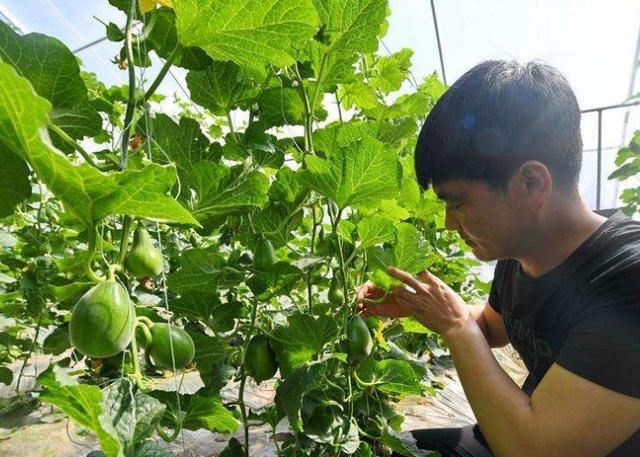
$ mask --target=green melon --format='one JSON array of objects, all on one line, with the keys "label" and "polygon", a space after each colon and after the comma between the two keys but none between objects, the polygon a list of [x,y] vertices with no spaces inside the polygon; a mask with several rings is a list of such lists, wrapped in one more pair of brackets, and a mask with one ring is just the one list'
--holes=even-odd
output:
[{"label": "green melon", "polygon": [[134,306],[125,288],[112,278],[95,286],[82,296],[73,309],[69,327],[70,342],[78,351],[87,356],[95,358],[103,358],[112,356],[124,350],[129,344],[134,334],[136,318]]}]

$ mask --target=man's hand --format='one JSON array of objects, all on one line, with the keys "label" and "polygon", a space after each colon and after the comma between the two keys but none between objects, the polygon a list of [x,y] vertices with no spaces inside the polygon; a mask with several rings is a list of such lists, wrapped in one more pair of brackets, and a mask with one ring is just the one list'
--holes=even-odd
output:
[{"label": "man's hand", "polygon": [[[399,302],[394,294],[390,293],[385,296],[385,291],[379,288],[368,280],[357,292],[357,296],[359,304],[358,308],[362,313],[363,317],[374,316],[393,318],[408,317],[412,315],[410,309],[403,303]],[[372,304],[372,301],[379,301],[378,303]]]},{"label": "man's hand", "polygon": [[[364,307],[364,315],[376,315],[386,317],[402,317],[413,316],[426,327],[446,338],[473,321],[474,320],[461,297],[441,280],[426,270],[415,276],[393,267],[388,267],[387,273],[403,282],[406,287],[394,288],[387,298],[378,304]],[[384,296],[384,292],[368,282],[358,292],[358,299],[378,299]]]}]

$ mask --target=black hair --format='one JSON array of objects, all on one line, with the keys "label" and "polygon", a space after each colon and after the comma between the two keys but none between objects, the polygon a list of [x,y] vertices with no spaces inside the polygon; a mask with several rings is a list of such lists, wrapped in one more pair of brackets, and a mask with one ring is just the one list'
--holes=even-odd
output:
[{"label": "black hair", "polygon": [[530,62],[524,65],[517,62],[492,60],[483,62],[469,70],[453,84],[436,103],[422,126],[415,151],[415,169],[419,184],[425,189],[432,185],[455,179],[482,180],[494,190],[505,190],[508,180],[521,164],[529,160],[536,160],[548,167],[556,187],[571,191],[577,189],[582,156],[582,141],[580,131],[580,110],[574,93],[561,73],[553,67],[539,62]]}]

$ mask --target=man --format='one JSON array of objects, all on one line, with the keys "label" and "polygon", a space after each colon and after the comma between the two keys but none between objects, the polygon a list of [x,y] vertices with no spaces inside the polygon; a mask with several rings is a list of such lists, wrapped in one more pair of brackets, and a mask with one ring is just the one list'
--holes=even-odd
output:
[{"label": "man", "polygon": [[[446,227],[459,233],[479,260],[498,259],[489,300],[484,307],[467,307],[459,295],[427,270],[415,276],[391,267],[388,272],[405,283],[380,304],[364,305],[364,314],[390,317],[413,316],[445,339],[478,424],[462,428],[419,430],[413,432],[419,447],[439,451],[445,457],[640,457],[640,224],[617,213],[607,219],[591,211],[578,195],[578,179],[581,161],[580,111],[574,94],[560,72],[545,64],[486,61],[467,72],[438,101],[422,128],[415,153],[416,176],[423,189],[431,185],[446,205]],[[522,387],[518,387],[499,365],[489,349],[512,343],[531,373]],[[358,291],[363,304],[384,294],[369,282]]]}]

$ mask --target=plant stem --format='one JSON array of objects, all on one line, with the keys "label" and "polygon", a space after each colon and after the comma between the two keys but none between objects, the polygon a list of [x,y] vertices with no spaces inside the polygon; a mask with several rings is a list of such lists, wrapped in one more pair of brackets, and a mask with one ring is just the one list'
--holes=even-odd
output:
[{"label": "plant stem", "polygon": [[63,141],[72,147],[82,156],[89,165],[101,171],[107,171],[111,169],[110,167],[102,167],[95,162],[85,149],[70,137],[66,132],[56,125],[50,122],[48,128],[58,135]]},{"label": "plant stem", "polygon": [[131,227],[131,223],[132,219],[131,216],[126,215],[123,219],[122,225],[122,229],[120,245],[120,249],[118,259],[118,263],[124,271],[124,265],[128,248],[129,240],[129,235]]},{"label": "plant stem", "polygon": [[304,125],[304,134],[305,148],[304,153],[310,153],[315,154],[314,153],[311,128],[312,130],[312,117],[313,115],[309,100],[303,81],[296,62],[294,66],[296,77],[303,100],[305,116]]},{"label": "plant stem", "polygon": [[96,250],[97,228],[97,224],[92,224],[88,229],[88,248],[87,255],[83,264],[83,269],[85,273],[89,279],[96,283],[102,282],[105,279],[95,274],[93,270],[91,264]]},{"label": "plant stem", "polygon": [[121,170],[125,170],[127,163],[128,147],[131,124],[135,108],[136,100],[136,89],[135,70],[133,58],[132,37],[132,23],[135,13],[137,4],[137,0],[129,0],[130,5],[126,22],[125,45],[128,74],[128,80],[129,84],[128,91],[128,101],[125,115],[124,126],[121,142],[121,149],[120,166]]},{"label": "plant stem", "polygon": [[238,143],[238,138],[234,128],[233,122],[231,116],[231,112],[227,109],[226,114],[226,115],[230,130],[230,132],[235,142]]},{"label": "plant stem", "polygon": [[313,94],[311,101],[311,117],[313,117],[319,94],[321,88],[322,78],[324,75],[324,71],[328,57],[328,53],[325,53],[322,58],[320,68],[316,77],[316,87]]},{"label": "plant stem", "polygon": [[182,46],[179,44],[177,44],[172,51],[165,62],[155,79],[145,93],[141,100],[142,103],[145,103],[151,98],[170,69],[172,65],[175,60],[180,54],[182,50]]},{"label": "plant stem", "polygon": [[343,123],[343,119],[341,106],[340,99],[339,99],[337,91],[333,94],[335,95],[337,109],[338,111],[339,120],[341,124]]},{"label": "plant stem", "polygon": [[41,309],[36,328],[36,332],[29,351],[26,355],[20,370],[16,384],[16,395],[20,395],[20,387],[21,379],[23,375],[24,371],[33,351],[35,348],[41,327],[41,324],[44,313],[44,309]]},{"label": "plant stem", "polygon": [[136,384],[140,389],[143,389],[142,380],[142,376],[139,359],[139,355],[135,333],[130,343],[131,354],[132,362],[134,370],[134,376]]},{"label": "plant stem", "polygon": [[[245,453],[245,457],[250,457],[249,450],[249,426],[247,416],[246,405],[244,401],[244,392],[246,383],[247,375],[245,367],[247,363],[243,362],[241,369],[241,380],[239,388],[238,403],[241,413],[244,429]],[[251,311],[249,329],[246,336],[243,347],[243,353],[245,357],[252,334],[255,327],[255,323],[257,312],[258,304],[257,300],[254,300],[253,306]]]}]

